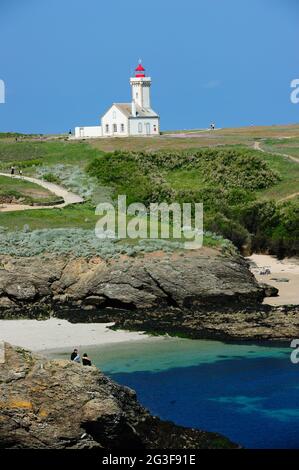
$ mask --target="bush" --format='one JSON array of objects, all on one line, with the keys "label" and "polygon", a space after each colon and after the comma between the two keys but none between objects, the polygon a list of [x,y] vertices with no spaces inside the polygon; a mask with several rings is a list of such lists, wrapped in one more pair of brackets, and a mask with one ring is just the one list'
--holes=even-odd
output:
[{"label": "bush", "polygon": [[43,175],[43,179],[48,182],[59,184],[61,183],[61,182],[60,178],[55,175],[52,173],[47,173]]},{"label": "bush", "polygon": [[98,184],[96,178],[89,177],[79,166],[70,165],[62,164],[57,164],[52,166],[42,167],[37,168],[36,174],[47,181],[63,185],[70,190],[86,199],[91,199],[96,191]]},{"label": "bush", "polygon": [[205,223],[205,228],[214,232],[219,233],[225,238],[230,240],[237,248],[241,250],[242,248],[250,243],[250,234],[239,222],[226,218],[222,213],[218,213],[213,216],[208,217]]}]

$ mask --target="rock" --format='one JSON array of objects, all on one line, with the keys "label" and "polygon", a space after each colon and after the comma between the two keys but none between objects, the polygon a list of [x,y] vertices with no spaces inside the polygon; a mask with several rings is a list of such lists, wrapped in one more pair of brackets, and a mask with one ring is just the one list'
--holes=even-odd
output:
[{"label": "rock", "polygon": [[273,297],[278,296],[279,290],[275,287],[265,283],[260,283],[260,287],[264,290],[265,296],[266,297]]},{"label": "rock", "polygon": [[16,303],[7,297],[3,296],[4,297],[0,297],[0,309],[10,309],[17,306]]},{"label": "rock", "polygon": [[62,259],[58,261],[50,258],[46,261],[38,257],[30,259],[26,258],[26,264],[22,258],[6,259],[1,263],[4,267],[0,272],[0,296],[7,297],[18,302],[20,309],[27,309],[29,299],[32,305],[41,306],[41,299],[50,306],[59,305],[60,300],[63,305],[76,306],[80,302],[84,305],[95,305],[104,308],[120,308],[128,311],[174,307],[181,308],[200,308],[209,305],[215,307],[249,305],[254,305],[261,302],[265,296],[264,291],[258,284],[248,268],[247,264],[242,257],[223,257],[216,251],[207,255],[199,250],[191,254],[187,253],[182,257],[175,254],[171,256],[162,255],[157,262],[154,256],[147,256],[117,260],[110,262],[94,259],[89,262],[81,258],[73,260]]},{"label": "rock", "polygon": [[12,282],[7,285],[4,287],[4,291],[8,296],[13,298],[16,300],[33,300],[36,295],[37,291],[35,285],[28,280],[24,279],[16,282]]},{"label": "rock", "polygon": [[265,340],[288,341],[299,336],[299,306],[272,307],[268,305],[262,305],[257,308],[245,308],[238,311],[232,311],[228,309],[224,309],[218,312],[214,310],[198,311],[170,309],[162,312],[158,310],[139,313],[140,312],[132,312],[127,316],[123,312],[119,314],[115,327],[131,330],[165,333],[176,335],[183,335],[190,338],[199,339],[208,339],[231,340],[237,341],[244,340]]},{"label": "rock", "polygon": [[88,296],[87,298],[86,296],[84,303],[88,305],[99,306],[103,306],[105,303],[105,299],[102,295],[102,297],[98,296]]},{"label": "rock", "polygon": [[298,306],[289,307],[284,310],[261,304],[265,296],[277,295],[277,289],[266,284],[259,285],[242,256],[224,256],[215,251],[197,250],[199,251],[169,254],[157,253],[131,258],[124,256],[116,260],[105,261],[99,258],[86,259],[50,258],[46,259],[39,257],[28,259],[8,257],[1,258],[0,281],[0,318],[48,318],[51,314],[72,321],[116,322],[116,327],[145,331],[155,331],[160,333],[181,334],[196,338],[217,338],[233,340],[252,339],[288,340],[299,336]]},{"label": "rock", "polygon": [[271,278],[271,280],[278,282],[289,282],[289,279],[287,278]]},{"label": "rock", "polygon": [[126,387],[119,386],[104,375],[95,367],[84,367],[76,363],[64,360],[48,360],[19,348],[14,348],[5,343],[5,362],[0,369],[1,396],[0,401],[0,448],[66,449],[101,448],[109,449],[122,448],[145,449],[149,448],[168,449],[233,448],[238,447],[224,437],[217,434],[181,427],[152,416],[137,401],[135,392]]}]

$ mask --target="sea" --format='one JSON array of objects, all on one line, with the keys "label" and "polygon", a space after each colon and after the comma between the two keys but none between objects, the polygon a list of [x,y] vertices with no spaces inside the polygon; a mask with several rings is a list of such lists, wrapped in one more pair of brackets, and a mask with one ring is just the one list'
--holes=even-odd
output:
[{"label": "sea", "polygon": [[[118,383],[128,386],[137,392],[138,400],[153,414],[165,420],[170,420],[177,424],[222,434],[245,448],[284,449],[299,448],[299,364],[291,363],[291,348],[289,344],[249,343],[227,343],[219,341],[193,340],[165,336],[149,340],[133,341],[110,345],[86,347],[86,351],[96,366]],[[60,357],[66,356],[69,352],[60,353]]]}]

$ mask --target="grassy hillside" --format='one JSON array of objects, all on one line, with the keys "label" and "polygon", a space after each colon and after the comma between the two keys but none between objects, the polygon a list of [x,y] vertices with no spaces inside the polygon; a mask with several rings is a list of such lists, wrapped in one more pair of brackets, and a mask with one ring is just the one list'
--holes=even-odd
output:
[{"label": "grassy hillside", "polygon": [[299,138],[297,133],[297,137],[292,137],[264,139],[261,142],[263,148],[270,152],[285,154],[290,155],[294,157],[299,159]]},{"label": "grassy hillside", "polygon": [[[296,156],[299,151],[299,126],[272,126],[267,128],[255,128],[227,129],[212,131],[179,131],[172,135],[166,134],[154,138],[102,139],[78,142],[49,138],[42,140],[29,137],[18,139],[3,136],[0,140],[0,169],[8,169],[12,164],[23,169],[24,174],[33,175],[57,182],[82,195],[86,202],[77,206],[51,210],[41,210],[7,213],[0,213],[0,226],[13,230],[29,226],[30,230],[41,229],[70,228],[93,229],[97,218],[94,213],[97,202],[114,198],[119,194],[126,194],[129,202],[135,201],[147,203],[160,200],[187,202],[204,202],[205,214],[205,229],[209,232],[215,232],[231,240],[239,247],[256,250],[268,250],[281,255],[298,253],[298,199],[295,195],[299,187],[299,166],[296,162],[270,152],[282,151]],[[252,149],[257,140],[268,153],[263,153]],[[217,244],[217,240],[208,236],[205,243]]]},{"label": "grassy hillside", "polygon": [[83,166],[98,154],[96,150],[92,148],[86,143],[57,141],[38,141],[32,140],[18,141],[2,139],[0,142],[0,169],[7,169],[12,165],[24,169],[27,173],[31,173],[36,167],[41,166],[65,163]]},{"label": "grassy hillside", "polygon": [[[88,167],[89,174],[97,177],[101,184],[115,187],[115,194],[126,194],[129,202],[142,202],[147,205],[151,202],[204,202],[205,230],[218,233],[229,239],[241,249],[269,250],[280,255],[297,253],[298,247],[299,206],[296,198],[283,202],[283,197],[299,183],[299,165],[283,158],[247,149],[218,147],[197,150],[196,152],[186,151],[182,153],[162,152],[148,153],[116,152],[99,156]],[[271,200],[270,191],[274,196]]]}]

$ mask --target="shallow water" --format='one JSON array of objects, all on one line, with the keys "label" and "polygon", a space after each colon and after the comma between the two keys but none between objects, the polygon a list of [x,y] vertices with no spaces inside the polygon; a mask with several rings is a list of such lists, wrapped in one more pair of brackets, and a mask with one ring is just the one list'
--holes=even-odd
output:
[{"label": "shallow water", "polygon": [[228,344],[217,341],[191,340],[172,338],[164,338],[146,342],[142,341],[86,348],[96,365],[117,382],[131,387],[136,390],[140,402],[154,414],[179,424],[222,433],[234,441],[248,448],[299,448],[299,365],[292,364],[290,360],[291,349],[285,345]]}]

